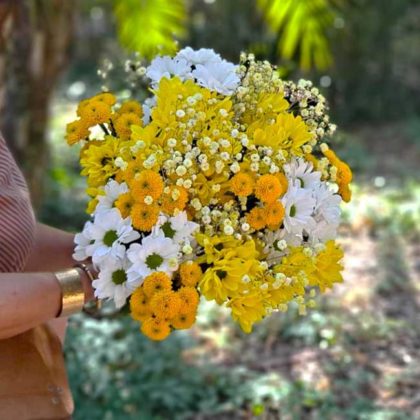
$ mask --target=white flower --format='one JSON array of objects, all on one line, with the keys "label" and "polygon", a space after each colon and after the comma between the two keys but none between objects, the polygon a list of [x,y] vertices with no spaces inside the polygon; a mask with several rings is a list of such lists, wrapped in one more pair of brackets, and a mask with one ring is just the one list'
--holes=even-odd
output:
[{"label": "white flower", "polygon": [[184,80],[191,77],[191,68],[188,64],[186,60],[181,58],[172,58],[168,56],[159,56],[152,60],[151,64],[147,68],[146,74],[152,81],[152,86],[156,86],[162,77],[170,78],[173,76],[178,76],[182,80]]},{"label": "white flower", "polygon": [[127,258],[122,259],[110,257],[103,261],[100,265],[100,270],[97,279],[92,282],[92,285],[95,290],[94,295],[100,299],[113,299],[117,308],[121,307],[125,304],[127,297],[131,295],[138,285],[136,282],[129,281],[126,273],[131,264]]},{"label": "white flower", "polygon": [[172,217],[168,217],[162,214],[160,215],[157,223],[153,229],[152,234],[155,236],[163,236],[172,239],[175,243],[180,244],[184,242],[192,242],[193,237],[193,233],[199,229],[199,225],[197,223],[191,222],[188,220],[186,211],[183,211]]},{"label": "white flower", "polygon": [[124,182],[120,184],[117,181],[110,179],[104,188],[104,195],[98,195],[98,203],[94,213],[96,214],[100,212],[109,210],[113,208],[115,202],[121,194],[128,192],[128,185]]},{"label": "white flower", "polygon": [[140,237],[139,233],[133,230],[130,217],[123,219],[118,209],[114,209],[103,211],[95,215],[93,223],[90,227],[89,230],[91,237],[94,242],[92,245],[92,259],[95,264],[99,264],[106,258],[110,256],[117,258],[124,258],[126,250],[124,245],[133,241]]},{"label": "white flower", "polygon": [[143,124],[146,125],[150,123],[152,110],[156,105],[157,101],[156,96],[152,96],[154,97],[146,98],[142,106],[143,112]]},{"label": "white flower", "polygon": [[264,249],[264,253],[267,254],[267,260],[270,265],[277,264],[284,255],[286,255],[286,251],[288,246],[299,246],[302,244],[303,240],[302,234],[292,233],[287,232],[285,228],[277,231],[267,231],[264,237],[265,246]]},{"label": "white flower", "polygon": [[322,183],[313,189],[314,196],[316,200],[315,213],[315,220],[325,220],[327,223],[337,225],[337,227],[340,222],[341,210],[340,205],[342,200],[340,196],[336,194],[330,189],[326,183]]},{"label": "white flower", "polygon": [[187,61],[189,65],[195,65],[193,66],[202,65],[206,65],[209,63],[220,63],[222,60],[220,55],[216,53],[213,49],[208,49],[202,48],[198,50],[194,50],[190,47],[186,47],[178,52],[175,58],[179,59],[183,59]]},{"label": "white flower", "polygon": [[320,242],[323,243],[329,240],[337,238],[337,224],[328,224],[325,220],[316,221],[315,225],[312,229],[308,231],[309,237],[309,244],[315,245]]},{"label": "white flower", "polygon": [[225,95],[230,95],[234,93],[239,84],[240,80],[236,72],[237,66],[224,60],[218,63],[209,63],[205,65],[198,64],[192,73],[198,84],[204,87],[218,92]]},{"label": "white flower", "polygon": [[312,163],[307,161],[302,158],[293,158],[290,162],[284,165],[285,174],[288,179],[289,183],[297,187],[308,189],[312,189],[320,184],[321,176],[321,172],[315,171],[314,172]]},{"label": "white flower", "polygon": [[73,259],[77,261],[83,261],[92,256],[93,249],[92,248],[92,237],[90,232],[90,228],[92,224],[90,221],[85,223],[83,230],[80,233],[76,234],[74,239],[75,247],[73,255]]},{"label": "white flower", "polygon": [[285,210],[284,225],[288,233],[302,234],[303,229],[310,230],[314,225],[313,213],[316,202],[311,191],[293,186],[291,186],[281,200]]},{"label": "white flower", "polygon": [[141,281],[149,274],[156,271],[161,271],[169,274],[172,272],[177,270],[178,266],[177,260],[179,251],[179,247],[168,237],[150,235],[143,239],[142,244],[132,244],[128,250],[127,255],[129,259],[133,264],[128,271],[128,277],[130,281]]}]

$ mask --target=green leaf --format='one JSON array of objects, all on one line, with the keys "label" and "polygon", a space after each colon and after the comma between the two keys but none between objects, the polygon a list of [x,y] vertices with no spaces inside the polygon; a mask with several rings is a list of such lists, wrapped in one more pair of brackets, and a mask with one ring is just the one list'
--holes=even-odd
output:
[{"label": "green leaf", "polygon": [[341,4],[341,0],[258,0],[258,4],[269,26],[277,35],[276,40],[278,53],[282,58],[291,59],[297,58],[300,66],[303,70],[308,70],[313,67],[320,69],[324,69],[328,67],[332,64],[332,58],[329,41],[327,35],[328,30],[332,27],[336,14],[337,6]]},{"label": "green leaf", "polygon": [[169,54],[174,53],[177,49],[177,45],[176,40],[185,36],[185,31],[184,24],[186,16],[186,0],[115,0],[115,13],[117,20],[117,28],[118,34],[121,44],[129,50],[138,52],[147,58],[151,58],[158,53],[163,54]]}]

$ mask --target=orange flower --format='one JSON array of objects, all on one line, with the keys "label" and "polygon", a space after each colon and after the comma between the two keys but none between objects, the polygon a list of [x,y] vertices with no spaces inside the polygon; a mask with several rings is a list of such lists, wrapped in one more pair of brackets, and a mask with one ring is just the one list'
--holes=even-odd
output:
[{"label": "orange flower", "polygon": [[114,120],[114,127],[117,134],[119,138],[125,139],[129,139],[131,135],[131,125],[142,125],[142,121],[140,116],[134,113],[124,113]]},{"label": "orange flower", "polygon": [[84,121],[79,119],[67,124],[66,129],[66,140],[69,145],[73,145],[80,141],[80,140],[85,139],[89,136],[90,133],[88,128]]},{"label": "orange flower", "polygon": [[182,301],[178,293],[171,290],[163,290],[156,293],[151,297],[150,303],[150,307],[156,317],[160,319],[165,319],[165,320],[174,318],[177,314],[181,306]]},{"label": "orange flower", "polygon": [[251,195],[253,191],[254,187],[254,181],[251,176],[245,173],[240,172],[233,177],[230,181],[231,190],[234,194],[238,196],[245,197]]},{"label": "orange flower", "polygon": [[274,175],[267,174],[262,176],[257,180],[255,190],[255,194],[257,198],[263,202],[268,203],[274,202],[278,199],[283,191],[283,189],[279,179]]},{"label": "orange flower", "polygon": [[149,196],[156,200],[161,196],[163,191],[164,185],[163,181],[161,177],[157,172],[150,170],[143,170],[131,181],[130,186],[132,190],[132,193],[136,201],[143,202],[145,197]]},{"label": "orange flower", "polygon": [[150,309],[147,297],[144,292],[143,287],[138,287],[131,296],[130,301],[130,309],[132,318],[138,321],[142,321],[151,316],[152,313]]},{"label": "orange flower", "polygon": [[186,286],[195,287],[202,276],[202,271],[200,265],[192,261],[187,261],[181,265],[179,270],[180,274],[181,280],[182,285]]},{"label": "orange flower", "polygon": [[130,113],[131,113],[135,114],[142,118],[143,112],[142,108],[140,104],[140,103],[134,100],[129,100],[124,102],[121,106],[118,111],[119,114]]},{"label": "orange flower", "polygon": [[156,318],[151,317],[147,318],[142,324],[141,329],[142,333],[152,340],[159,341],[163,340],[169,336],[171,331],[170,326],[166,321],[160,320]]},{"label": "orange flower", "polygon": [[279,226],[282,221],[284,217],[285,211],[283,206],[281,202],[275,201],[277,202],[267,204],[265,208],[266,218],[267,225],[272,226]]},{"label": "orange flower", "polygon": [[190,308],[197,308],[199,301],[199,295],[196,289],[192,287],[182,287],[175,293],[177,293],[180,299],[181,303],[181,307],[185,310],[189,310],[188,308],[192,309]]},{"label": "orange flower", "polygon": [[171,290],[172,286],[171,280],[167,274],[163,272],[154,272],[146,277],[143,284],[143,289],[146,296],[151,297],[156,293],[165,290]]},{"label": "orange flower", "polygon": [[171,320],[171,324],[174,328],[179,329],[188,329],[195,323],[196,319],[196,311],[184,311],[182,310]]},{"label": "orange flower", "polygon": [[155,204],[148,205],[144,203],[137,203],[132,206],[131,215],[132,223],[134,228],[146,232],[150,231],[156,223],[158,219],[159,211],[159,207]]},{"label": "orange flower", "polygon": [[249,224],[252,228],[256,230],[260,230],[266,227],[267,224],[266,219],[266,213],[263,208],[255,207],[247,214],[246,219]]},{"label": "orange flower", "polygon": [[91,100],[82,107],[79,112],[81,118],[86,124],[89,127],[108,122],[111,116],[111,107],[106,103],[101,101]]},{"label": "orange flower", "polygon": [[168,188],[168,192],[164,192],[161,202],[162,211],[170,215],[174,215],[176,208],[180,211],[184,210],[188,200],[188,194],[187,190],[183,187],[177,186],[171,186]]},{"label": "orange flower", "polygon": [[115,200],[115,205],[119,210],[123,218],[125,218],[129,216],[131,212],[133,206],[135,202],[131,193],[127,192],[120,195],[116,201]]}]

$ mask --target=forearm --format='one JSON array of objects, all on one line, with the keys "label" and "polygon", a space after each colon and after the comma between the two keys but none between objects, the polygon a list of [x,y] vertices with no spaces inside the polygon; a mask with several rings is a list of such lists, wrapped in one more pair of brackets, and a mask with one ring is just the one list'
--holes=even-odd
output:
[{"label": "forearm", "polygon": [[68,268],[74,265],[75,262],[72,257],[74,246],[74,234],[69,233],[55,228],[38,223],[37,225],[35,237],[35,243],[25,268],[24,272],[53,271]]},{"label": "forearm", "polygon": [[61,305],[61,291],[60,286],[53,273],[0,273],[0,339],[7,338],[18,334],[56,317],[60,311]]}]

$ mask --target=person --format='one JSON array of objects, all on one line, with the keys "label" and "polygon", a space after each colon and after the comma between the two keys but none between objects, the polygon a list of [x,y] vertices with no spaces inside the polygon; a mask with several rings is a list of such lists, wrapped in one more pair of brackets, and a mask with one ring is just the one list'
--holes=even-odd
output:
[{"label": "person", "polygon": [[39,419],[70,419],[74,407],[67,379],[62,349],[68,315],[81,310],[83,304],[94,298],[91,283],[96,274],[90,264],[78,264],[72,259],[74,235],[36,222],[26,183],[4,140],[0,134],[0,419],[26,420]]}]

